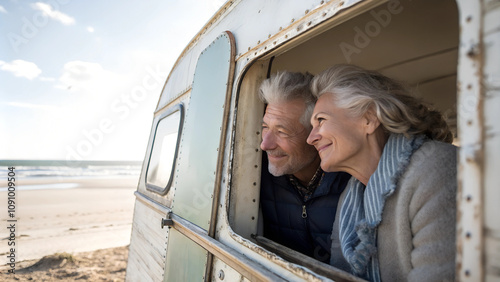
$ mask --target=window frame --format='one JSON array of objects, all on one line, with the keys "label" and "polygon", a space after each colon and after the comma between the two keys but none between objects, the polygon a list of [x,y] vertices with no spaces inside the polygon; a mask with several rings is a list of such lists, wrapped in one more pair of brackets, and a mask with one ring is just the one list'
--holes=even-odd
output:
[{"label": "window frame", "polygon": [[[183,104],[180,103],[168,109],[160,116],[155,124],[155,128],[152,142],[151,149],[147,162],[146,170],[144,180],[145,186],[147,190],[158,194],[162,196],[166,195],[170,189],[171,185],[173,181],[175,169],[177,162],[178,153],[179,149],[179,145],[181,138],[185,112]],[[151,162],[151,158],[153,154],[155,146],[155,142],[157,137],[158,126],[160,122],[176,112],[180,112],[180,116],[178,128],[174,154],[172,162],[172,167],[170,173],[169,179],[167,183],[163,188],[153,184],[148,183],[148,174]]]}]

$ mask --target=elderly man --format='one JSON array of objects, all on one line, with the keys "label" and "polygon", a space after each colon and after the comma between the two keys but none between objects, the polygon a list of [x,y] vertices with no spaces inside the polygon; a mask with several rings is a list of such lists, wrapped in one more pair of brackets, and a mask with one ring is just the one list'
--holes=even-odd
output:
[{"label": "elderly man", "polygon": [[340,172],[324,173],[320,167],[320,159],[315,148],[307,144],[306,140],[311,130],[310,119],[315,103],[315,99],[308,88],[313,75],[299,73],[281,72],[264,81],[260,88],[260,98],[267,105],[262,124],[262,138],[261,149],[268,154],[264,158],[264,163],[269,169],[262,169],[261,198],[261,206],[263,215],[264,231],[264,236],[274,241],[325,263],[330,263],[330,254],[332,228],[336,213],[339,197],[351,175]]}]

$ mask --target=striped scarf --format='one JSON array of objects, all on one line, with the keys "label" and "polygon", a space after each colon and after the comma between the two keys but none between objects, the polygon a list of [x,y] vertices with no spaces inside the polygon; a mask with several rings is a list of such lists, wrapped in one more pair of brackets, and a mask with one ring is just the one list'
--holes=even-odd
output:
[{"label": "striped scarf", "polygon": [[377,234],[377,227],[382,220],[382,214],[386,198],[394,193],[399,179],[406,169],[410,161],[411,156],[422,144],[427,139],[423,135],[407,138],[400,134],[391,134],[385,146],[376,170],[370,178],[366,187],[353,176],[347,185],[348,190],[340,212],[340,241],[343,254],[354,274],[370,281],[380,281],[380,273],[376,246]]}]

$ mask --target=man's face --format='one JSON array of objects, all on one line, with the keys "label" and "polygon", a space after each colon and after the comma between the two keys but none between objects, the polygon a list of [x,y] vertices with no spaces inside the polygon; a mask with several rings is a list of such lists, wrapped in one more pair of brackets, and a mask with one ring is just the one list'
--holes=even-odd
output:
[{"label": "man's face", "polygon": [[261,149],[267,152],[269,163],[269,171],[272,175],[277,176],[288,174],[292,174],[296,176],[306,171],[310,171],[310,166],[318,157],[316,149],[312,146],[307,144],[306,141],[310,131],[300,122],[300,118],[303,114],[306,108],[304,101],[297,99],[287,102],[269,104],[266,109],[262,124],[262,138]]}]

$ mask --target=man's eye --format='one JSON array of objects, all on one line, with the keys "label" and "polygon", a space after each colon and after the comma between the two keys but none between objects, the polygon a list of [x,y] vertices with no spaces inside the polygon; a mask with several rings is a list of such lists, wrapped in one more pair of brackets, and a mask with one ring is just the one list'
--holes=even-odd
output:
[{"label": "man's eye", "polygon": [[288,136],[289,134],[283,131],[278,131],[278,134],[284,136]]}]

